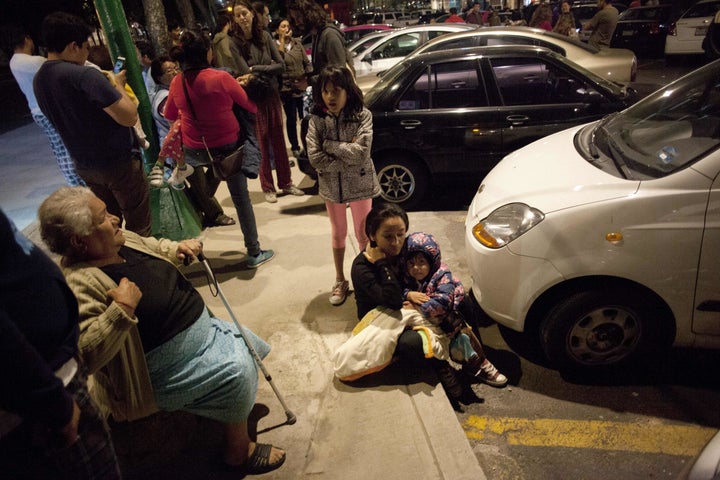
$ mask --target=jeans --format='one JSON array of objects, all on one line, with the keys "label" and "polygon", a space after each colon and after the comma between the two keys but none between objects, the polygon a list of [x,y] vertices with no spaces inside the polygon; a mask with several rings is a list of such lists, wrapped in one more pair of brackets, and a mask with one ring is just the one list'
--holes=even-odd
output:
[{"label": "jeans", "polygon": [[291,94],[287,94],[282,97],[283,108],[286,116],[286,128],[289,141],[291,145],[291,150],[300,150],[297,131],[297,118],[303,119],[303,96],[294,96]]},{"label": "jeans", "polygon": [[98,168],[87,168],[76,165],[76,171],[95,195],[105,203],[109,212],[125,221],[125,228],[143,236],[148,236],[152,235],[151,216],[147,181],[140,158],[133,156],[129,158],[108,158],[104,164],[108,167]]},{"label": "jeans", "polygon": [[[248,255],[255,256],[261,252],[258,236],[256,222],[254,212],[248,191],[247,178],[241,172],[226,180],[233,204],[235,206]],[[193,167],[207,166],[211,163],[206,149],[194,149],[183,145],[185,161]],[[236,143],[233,144],[210,148],[210,153],[226,153],[236,149]]]}]

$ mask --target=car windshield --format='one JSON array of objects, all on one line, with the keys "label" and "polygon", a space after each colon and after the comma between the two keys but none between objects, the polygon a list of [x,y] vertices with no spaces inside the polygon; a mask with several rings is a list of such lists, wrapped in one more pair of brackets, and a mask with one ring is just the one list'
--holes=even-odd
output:
[{"label": "car windshield", "polygon": [[[598,123],[591,134],[595,145],[587,147],[591,150],[595,149],[625,169],[624,175],[636,178],[660,178],[691,165],[720,146],[720,61],[716,61],[676,81],[622,112]],[[627,169],[637,175],[628,174]]]},{"label": "car windshield", "polygon": [[380,79],[364,96],[365,105],[372,105],[374,102],[376,97],[383,92],[386,88],[390,88],[396,80],[409,66],[408,62],[402,61],[385,71],[380,77]]}]

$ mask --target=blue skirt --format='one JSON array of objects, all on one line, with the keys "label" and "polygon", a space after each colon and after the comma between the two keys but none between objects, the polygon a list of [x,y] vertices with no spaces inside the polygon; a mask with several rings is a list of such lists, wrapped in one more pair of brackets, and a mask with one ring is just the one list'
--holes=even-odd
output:
[{"label": "blue skirt", "polygon": [[[246,420],[255,402],[258,383],[258,369],[247,346],[234,325],[211,316],[206,308],[194,324],[165,343],[145,355],[156,400],[160,409],[167,411],[181,410],[226,423],[238,423]],[[264,359],[270,350],[270,346],[247,328],[242,329],[260,357]]]}]

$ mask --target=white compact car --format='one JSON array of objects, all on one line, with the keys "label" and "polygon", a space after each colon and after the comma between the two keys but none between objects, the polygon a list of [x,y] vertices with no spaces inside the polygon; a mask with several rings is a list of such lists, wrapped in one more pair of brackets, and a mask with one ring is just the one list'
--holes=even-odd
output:
[{"label": "white compact car", "polygon": [[720,0],[701,0],[685,11],[679,19],[671,26],[665,42],[665,56],[671,56],[694,54],[700,54],[704,53],[702,44],[710,24],[717,11],[720,10]]},{"label": "white compact car", "polygon": [[386,70],[398,63],[406,56],[425,43],[437,37],[453,32],[465,31],[475,29],[478,25],[464,24],[427,24],[403,28],[394,30],[378,39],[375,43],[363,50],[362,54],[354,57],[354,67],[358,84],[364,92],[368,90],[379,80],[378,73]]},{"label": "white compact car", "polygon": [[720,60],[692,72],[625,110],[593,123],[569,129],[535,142],[505,157],[483,180],[469,208],[465,224],[467,256],[473,281],[472,292],[484,311],[500,324],[532,336],[556,366],[591,370],[625,364],[673,345],[720,349]]}]

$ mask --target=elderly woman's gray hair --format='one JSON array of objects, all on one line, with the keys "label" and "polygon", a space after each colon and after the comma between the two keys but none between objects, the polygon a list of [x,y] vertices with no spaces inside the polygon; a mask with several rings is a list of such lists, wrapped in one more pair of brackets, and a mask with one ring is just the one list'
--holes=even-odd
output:
[{"label": "elderly woman's gray hair", "polygon": [[90,199],[95,195],[88,187],[63,187],[50,195],[39,207],[38,214],[40,225],[41,238],[52,252],[65,256],[71,256],[75,253],[71,241],[74,236],[83,237],[91,234],[93,230],[93,224],[92,213],[90,209]]}]

